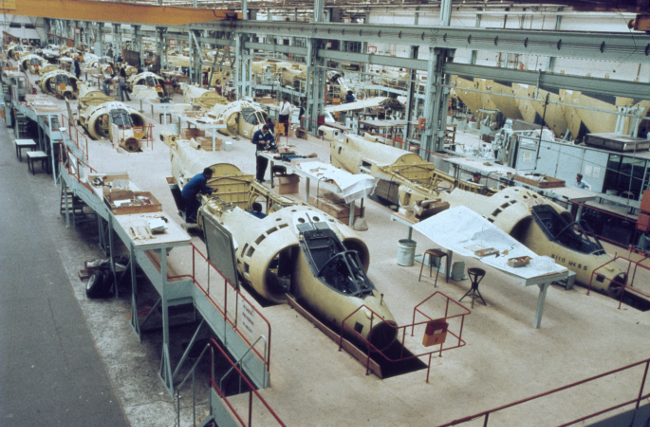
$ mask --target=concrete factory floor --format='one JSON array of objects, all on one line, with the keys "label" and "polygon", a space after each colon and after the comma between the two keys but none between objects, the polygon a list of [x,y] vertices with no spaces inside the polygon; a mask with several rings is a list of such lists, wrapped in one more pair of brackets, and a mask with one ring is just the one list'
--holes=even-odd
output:
[{"label": "concrete factory floor", "polygon": [[[465,320],[462,338],[468,345],[433,357],[429,383],[425,382],[426,368],[384,379],[365,374],[365,368],[287,304],[263,307],[250,299],[272,325],[271,387],[259,391],[287,426],[432,426],[496,407],[650,357],[650,313],[623,306],[619,311],[616,301],[578,286],[568,291],[552,285],[547,297],[541,329],[532,329],[538,287],[523,288],[517,281],[489,267],[480,289],[488,305],[477,304]],[[43,221],[37,224],[20,224],[51,236],[67,276],[117,396],[132,426],[173,426],[176,421],[176,408],[157,375],[160,361],[160,332],[150,332],[141,344],[130,326],[130,295],[108,300],[89,300],[85,295],[85,284],[76,275],[85,260],[102,258],[94,225],[68,229],[59,211],[59,194],[50,174],[16,174],[13,180],[23,180]],[[412,323],[413,307],[437,290],[457,300],[469,289],[469,280],[446,283],[441,277],[435,290],[432,277],[418,282],[420,264],[410,267],[397,266],[397,240],[406,238],[407,226],[390,221],[391,210],[367,198],[364,203],[369,230],[359,233],[370,249],[369,275],[400,324]],[[642,376],[641,367],[490,416],[491,425],[514,426],[541,426],[556,425],[636,397]],[[101,173],[127,172],[140,189],[152,192],[175,221],[181,222],[165,178],[172,175],[168,149],[158,138],[163,128],[156,119],[154,147],[137,154],[118,153],[108,141],[90,141],[89,163]],[[224,162],[233,163],[245,172],[254,173],[254,146],[241,137],[230,152],[221,152]],[[317,153],[322,161],[329,162],[327,142],[290,139],[300,154]],[[179,275],[191,271],[191,251],[181,248],[171,251],[167,261]],[[175,364],[194,330],[186,328],[172,330],[172,359]],[[206,410],[208,365],[204,362],[197,393],[199,415]],[[182,389],[181,425],[191,425],[191,388]],[[254,412],[253,425],[277,425],[257,402]],[[418,254],[437,245],[414,231]],[[11,155],[3,159],[3,174],[14,173],[19,159]],[[406,339],[406,347],[413,353],[424,352],[418,335]],[[236,408],[247,408],[248,394],[230,397]],[[105,425],[102,418],[89,419],[81,412],[79,425]],[[440,305],[430,304],[423,309],[435,318],[441,316]],[[3,299],[7,288],[20,285],[3,274]],[[455,255],[454,261],[464,260],[468,268],[481,263]],[[205,244],[195,235],[192,242],[205,253]],[[13,144],[3,128],[2,146]],[[304,200],[305,184],[301,183],[300,194],[293,196]],[[470,144],[477,136],[458,136]],[[22,209],[21,205],[3,206],[4,210]],[[154,296],[141,305],[153,305]],[[452,323],[451,330],[458,331],[458,323]],[[310,192],[317,193],[315,182]],[[648,281],[647,275],[636,280]],[[7,202],[3,188],[3,205]]]}]

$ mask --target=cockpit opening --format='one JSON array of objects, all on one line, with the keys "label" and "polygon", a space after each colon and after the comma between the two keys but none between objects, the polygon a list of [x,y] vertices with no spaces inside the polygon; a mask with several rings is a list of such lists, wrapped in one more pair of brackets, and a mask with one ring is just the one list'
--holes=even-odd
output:
[{"label": "cockpit opening", "polygon": [[532,208],[533,212],[533,217],[536,222],[550,240],[558,243],[572,250],[585,254],[602,255],[606,253],[601,244],[589,226],[585,221],[580,221],[569,223],[552,207],[548,205],[537,205]]}]

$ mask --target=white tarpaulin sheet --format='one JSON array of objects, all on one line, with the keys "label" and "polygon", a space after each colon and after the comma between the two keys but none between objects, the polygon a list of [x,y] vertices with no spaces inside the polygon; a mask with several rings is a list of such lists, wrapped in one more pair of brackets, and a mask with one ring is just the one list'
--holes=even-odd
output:
[{"label": "white tarpaulin sheet", "polygon": [[[438,244],[455,252],[462,255],[479,259],[484,263],[517,276],[527,279],[567,270],[555,264],[551,258],[538,256],[525,246],[475,212],[464,206],[460,206],[442,212],[413,226],[418,231]],[[522,256],[528,256],[532,258],[528,266],[518,267],[510,267],[507,263],[508,259]],[[490,248],[500,251],[498,255],[494,254],[482,257],[476,255],[474,251]],[[502,253],[507,250],[507,255]]]},{"label": "white tarpaulin sheet", "polygon": [[318,179],[325,179],[334,181],[341,190],[341,195],[344,199],[346,203],[365,197],[371,194],[376,185],[377,180],[371,176],[360,174],[352,174],[346,171],[334,167],[334,166],[320,162],[303,162],[298,164],[299,168],[308,174]]}]

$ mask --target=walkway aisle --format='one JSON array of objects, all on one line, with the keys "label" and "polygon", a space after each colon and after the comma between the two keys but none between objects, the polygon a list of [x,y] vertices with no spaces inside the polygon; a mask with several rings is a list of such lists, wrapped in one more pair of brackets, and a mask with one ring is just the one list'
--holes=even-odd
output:
[{"label": "walkway aisle", "polygon": [[106,367],[98,352],[54,242],[38,207],[31,188],[37,185],[49,185],[56,191],[50,174],[45,181],[43,171],[33,177],[28,171],[26,162],[18,163],[13,145],[13,139],[3,123],[0,128],[0,421],[2,427],[39,425],[56,426],[125,426],[129,425],[106,371]]}]

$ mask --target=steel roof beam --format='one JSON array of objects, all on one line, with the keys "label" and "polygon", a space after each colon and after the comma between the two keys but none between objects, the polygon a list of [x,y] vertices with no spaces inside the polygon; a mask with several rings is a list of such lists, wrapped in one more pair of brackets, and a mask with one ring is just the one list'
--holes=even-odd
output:
[{"label": "steel roof beam", "polygon": [[439,27],[359,24],[246,21],[227,22],[216,21],[209,23],[189,25],[195,28],[258,34],[271,34],[282,37],[303,37],[327,40],[340,40],[364,42],[378,42],[425,46],[452,49],[463,49],[554,56],[613,61],[628,61],[636,63],[650,63],[650,35],[612,32],[583,32],[553,31]]}]

